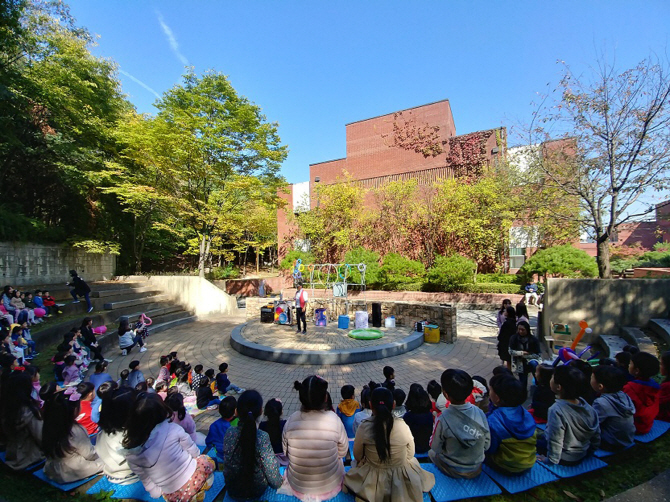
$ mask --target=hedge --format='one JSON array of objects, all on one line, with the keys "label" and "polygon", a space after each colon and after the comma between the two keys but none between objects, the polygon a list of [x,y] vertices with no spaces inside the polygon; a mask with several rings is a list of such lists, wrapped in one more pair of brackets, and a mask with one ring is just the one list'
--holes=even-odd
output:
[{"label": "hedge", "polygon": [[460,285],[458,289],[459,292],[468,293],[488,293],[511,294],[520,294],[523,292],[521,287],[517,284],[491,283],[478,283],[476,284],[468,284]]}]

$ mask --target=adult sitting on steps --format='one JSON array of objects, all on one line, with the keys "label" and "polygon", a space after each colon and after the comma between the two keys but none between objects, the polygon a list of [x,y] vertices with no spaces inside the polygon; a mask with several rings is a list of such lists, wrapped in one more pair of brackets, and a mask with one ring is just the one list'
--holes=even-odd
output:
[{"label": "adult sitting on steps", "polygon": [[120,319],[120,324],[118,329],[119,345],[123,356],[127,355],[135,345],[140,345],[140,352],[144,352],[148,349],[145,347],[141,336],[135,333],[130,327],[128,318],[125,317]]}]

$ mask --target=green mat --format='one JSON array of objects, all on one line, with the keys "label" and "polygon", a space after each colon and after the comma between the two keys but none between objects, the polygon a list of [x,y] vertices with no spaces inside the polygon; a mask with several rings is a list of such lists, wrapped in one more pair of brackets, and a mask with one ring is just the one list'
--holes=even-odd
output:
[{"label": "green mat", "polygon": [[384,336],[382,331],[377,329],[357,329],[348,333],[348,336],[355,339],[364,340],[369,340],[382,338]]}]

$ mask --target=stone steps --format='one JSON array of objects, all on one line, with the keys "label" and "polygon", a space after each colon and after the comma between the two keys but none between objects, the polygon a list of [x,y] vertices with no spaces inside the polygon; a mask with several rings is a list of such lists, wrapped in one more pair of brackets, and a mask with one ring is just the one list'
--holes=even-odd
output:
[{"label": "stone steps", "polygon": [[621,330],[621,336],[628,344],[636,346],[642,351],[651,353],[655,353],[655,346],[653,342],[642,329],[635,327],[623,327]]},{"label": "stone steps", "polygon": [[655,319],[651,319],[648,326],[649,330],[661,339],[667,344],[670,345],[670,319],[659,318]]},{"label": "stone steps", "polygon": [[151,296],[128,300],[122,300],[113,302],[105,303],[103,308],[106,310],[118,310],[127,307],[134,307],[146,304],[153,303],[168,301],[169,299],[168,295],[162,295],[160,294]]}]

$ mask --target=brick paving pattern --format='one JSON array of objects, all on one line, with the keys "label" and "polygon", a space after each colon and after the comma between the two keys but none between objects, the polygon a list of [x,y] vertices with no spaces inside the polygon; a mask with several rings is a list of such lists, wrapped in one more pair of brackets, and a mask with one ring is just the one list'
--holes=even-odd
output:
[{"label": "brick paving pattern", "polygon": [[[341,365],[290,365],[259,360],[239,354],[230,345],[230,334],[233,328],[247,321],[244,317],[213,317],[188,324],[152,336],[147,339],[147,351],[139,354],[136,348],[128,356],[120,356],[118,352],[107,352],[114,360],[109,366],[109,373],[116,379],[120,372],[134,359],[141,360],[141,368],[146,377],[159,375],[159,356],[177,350],[180,359],[188,362],[193,366],[199,364],[216,370],[221,362],[229,363],[229,380],[242,388],[259,390],[265,401],[273,397],[280,398],[284,405],[284,417],[299,409],[298,393],[293,388],[293,383],[315,373],[327,379],[335,407],[340,399],[340,387],[346,384],[354,385],[358,399],[363,385],[371,380],[383,382],[382,368],[387,364],[395,368],[396,385],[407,392],[411,383],[418,382],[425,386],[430,379],[438,379],[446,368],[452,367],[464,369],[473,375],[477,374],[489,379],[492,369],[499,363],[496,350],[496,331],[494,313],[487,312],[481,314],[481,322],[467,317],[458,327],[458,341],[453,344],[426,344],[406,354],[371,362]],[[199,431],[206,433],[210,423],[218,418],[218,411],[204,411],[195,418]]]}]

